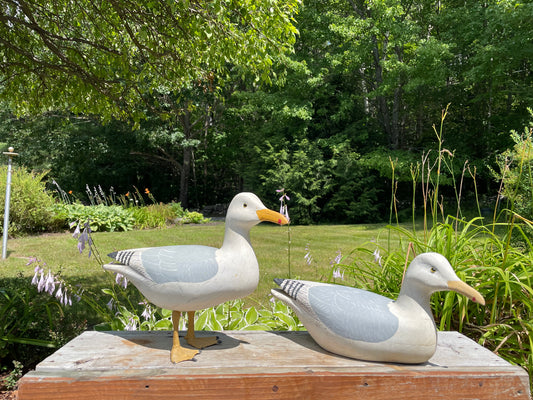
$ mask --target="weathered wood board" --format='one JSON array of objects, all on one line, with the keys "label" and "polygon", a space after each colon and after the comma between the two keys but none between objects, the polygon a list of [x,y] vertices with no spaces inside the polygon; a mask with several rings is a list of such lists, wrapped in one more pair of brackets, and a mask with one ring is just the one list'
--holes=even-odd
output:
[{"label": "weathered wood board", "polygon": [[359,361],[334,355],[321,349],[306,332],[286,332],[234,331],[218,332],[222,344],[202,350],[195,360],[172,365],[169,358],[172,337],[170,332],[100,332],[88,331],[74,339],[42,362],[37,367],[22,378],[19,384],[19,400],[62,399],[86,400],[117,399],[272,399],[398,399],[420,400],[435,399],[519,399],[530,400],[528,375],[522,368],[512,365],[457,332],[439,332],[437,353],[426,363],[421,365],[406,365]]}]

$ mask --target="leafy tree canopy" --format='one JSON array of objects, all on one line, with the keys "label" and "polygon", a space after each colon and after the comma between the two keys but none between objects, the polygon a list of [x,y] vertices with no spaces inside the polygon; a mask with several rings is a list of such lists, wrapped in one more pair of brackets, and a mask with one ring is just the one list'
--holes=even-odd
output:
[{"label": "leafy tree canopy", "polygon": [[139,121],[151,108],[160,111],[168,107],[168,98],[183,88],[199,82],[221,81],[231,69],[252,72],[261,79],[268,81],[273,58],[292,49],[297,31],[293,24],[292,16],[297,12],[298,0],[206,0],[188,1],[166,0],[0,0],[0,98],[19,114],[38,113],[48,110],[65,110],[101,115],[104,119],[132,117]]}]

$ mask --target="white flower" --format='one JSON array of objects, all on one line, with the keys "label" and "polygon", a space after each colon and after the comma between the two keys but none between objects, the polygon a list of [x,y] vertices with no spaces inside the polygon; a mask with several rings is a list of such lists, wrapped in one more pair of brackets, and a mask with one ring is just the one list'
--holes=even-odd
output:
[{"label": "white flower", "polygon": [[44,290],[52,296],[55,289],[55,279],[50,270],[49,270],[44,286]]},{"label": "white flower", "polygon": [[56,292],[55,297],[61,301],[62,304],[63,297],[63,293],[62,286],[60,283],[58,290]]},{"label": "white flower", "polygon": [[75,230],[72,235],[73,238],[78,238],[81,232],[80,227],[79,221],[76,226]]},{"label": "white flower", "polygon": [[39,281],[37,285],[38,292],[42,292],[45,286],[46,280],[46,279],[44,276],[44,271],[42,270],[40,270],[40,276]]},{"label": "white flower", "polygon": [[134,331],[137,330],[137,324],[136,320],[132,317],[130,317],[129,320],[128,324],[124,327],[124,330],[130,331]]},{"label": "white flower", "polygon": [[308,251],[304,256],[305,261],[306,259],[306,264],[310,266],[312,263],[313,259],[310,253],[310,251]]},{"label": "white flower", "polygon": [[35,273],[31,282],[34,285],[38,285],[39,281],[39,273],[42,273],[42,269],[38,266],[34,268]]},{"label": "white flower", "polygon": [[146,320],[150,320],[152,316],[152,310],[150,304],[149,304],[145,301],[138,304],[142,305],[146,306],[145,307],[142,314],[140,315]]},{"label": "white flower", "polygon": [[339,279],[344,280],[344,271],[341,272],[339,267],[333,271],[333,278],[335,279]]},{"label": "white flower", "polygon": [[287,205],[284,205],[282,209],[282,210],[281,214],[285,216],[284,217],[288,220],[286,221],[290,221],[290,217],[289,216]]},{"label": "white flower", "polygon": [[382,256],[381,258],[379,249],[376,249],[373,253],[374,258],[374,262],[376,262],[378,263],[381,268],[382,266]]}]

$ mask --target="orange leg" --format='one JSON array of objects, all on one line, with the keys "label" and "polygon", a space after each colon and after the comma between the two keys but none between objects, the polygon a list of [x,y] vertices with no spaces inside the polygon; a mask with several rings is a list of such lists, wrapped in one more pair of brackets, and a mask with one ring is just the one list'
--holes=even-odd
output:
[{"label": "orange leg", "polygon": [[187,343],[193,347],[201,349],[219,343],[219,339],[215,336],[205,337],[196,337],[194,329],[194,311],[187,312],[188,316],[188,330],[185,338],[187,341]]},{"label": "orange leg", "polygon": [[[198,350],[190,349],[183,348],[180,343],[179,336],[179,323],[181,312],[179,311],[172,311],[173,329],[173,343],[170,355],[171,361],[174,363],[178,363],[182,361],[192,360],[197,353],[198,355]],[[194,311],[193,313],[193,319],[194,317]],[[194,324],[193,329],[194,331]]]}]

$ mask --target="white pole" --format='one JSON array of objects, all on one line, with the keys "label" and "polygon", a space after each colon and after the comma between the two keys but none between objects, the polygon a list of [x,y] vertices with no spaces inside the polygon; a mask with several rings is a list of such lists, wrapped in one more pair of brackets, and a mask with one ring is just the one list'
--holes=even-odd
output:
[{"label": "white pole", "polygon": [[7,245],[9,222],[9,209],[10,205],[11,183],[12,157],[19,155],[16,153],[14,153],[14,147],[9,147],[7,152],[3,152],[3,154],[8,156],[8,164],[6,184],[5,206],[4,211],[3,239],[2,259],[6,259],[7,253]]}]

